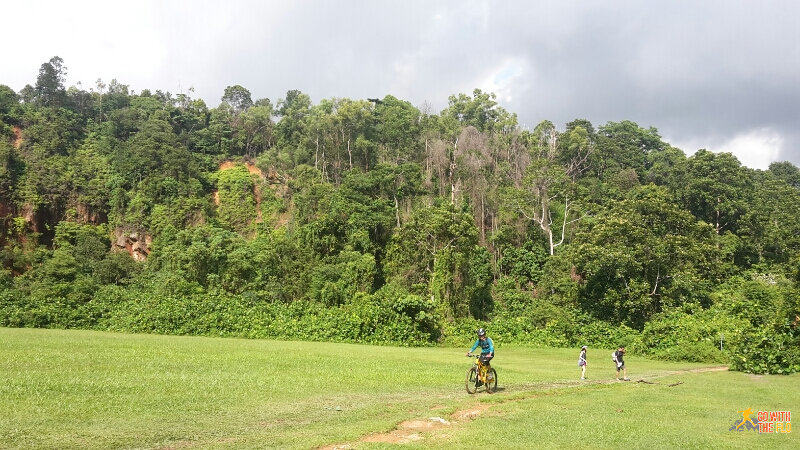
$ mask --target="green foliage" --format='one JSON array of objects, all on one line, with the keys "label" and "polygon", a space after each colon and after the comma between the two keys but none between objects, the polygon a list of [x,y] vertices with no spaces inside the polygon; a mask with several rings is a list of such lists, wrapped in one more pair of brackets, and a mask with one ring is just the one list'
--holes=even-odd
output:
[{"label": "green foliage", "polygon": [[472,98],[465,94],[451,95],[448,100],[449,105],[442,113],[443,116],[448,116],[455,119],[464,126],[472,126],[481,131],[512,129],[517,125],[516,116],[509,114],[506,110],[501,107],[497,106],[496,97],[494,93],[484,93],[479,89],[475,89],[472,94]]},{"label": "green foliage", "polygon": [[735,370],[759,374],[788,374],[800,372],[800,332],[796,323],[787,322],[777,323],[770,327],[760,329],[742,330],[734,336],[731,363],[731,368]]},{"label": "green foliage", "polygon": [[602,319],[624,322],[640,329],[654,315],[671,306],[678,306],[688,302],[707,303],[703,280],[713,277],[715,253],[710,229],[704,224],[695,222],[690,215],[676,206],[663,188],[650,185],[631,191],[624,201],[600,214],[595,225],[581,234],[576,252],[576,268],[585,280],[581,290],[583,308]]},{"label": "green foliage", "polygon": [[733,155],[729,153],[715,154],[705,150],[700,150],[689,158],[687,169],[687,183],[685,187],[685,201],[687,208],[698,218],[714,226],[718,235],[727,230],[737,231],[742,213],[747,211],[751,193],[753,189],[752,180],[748,178],[747,171]]},{"label": "green foliage", "polygon": [[716,302],[715,306],[723,310],[730,316],[742,323],[731,335],[730,355],[732,368],[746,372],[782,374],[800,371],[800,353],[797,349],[800,342],[800,330],[798,330],[798,317],[800,317],[800,304],[797,290],[793,283],[778,274],[750,272],[749,278],[734,278],[715,293]]},{"label": "green foliage", "polygon": [[297,340],[353,342],[380,344],[425,345],[435,340],[438,329],[424,325],[432,322],[423,316],[431,310],[423,306],[410,317],[409,310],[400,311],[385,304],[380,298],[364,294],[355,296],[349,303],[330,308],[318,303],[299,301],[288,304],[266,302],[253,295],[235,295],[218,290],[204,290],[198,285],[175,279],[158,281],[174,283],[171,288],[165,289],[153,283],[139,286],[132,290],[109,286],[99,290],[89,305],[91,309],[88,315],[96,318],[94,328],[117,331],[185,335],[229,336]]},{"label": "green foliage", "polygon": [[255,196],[254,192],[255,184],[246,167],[242,165],[237,165],[230,169],[219,172],[217,176],[217,192],[219,203],[217,209],[218,219],[223,227],[242,233],[246,231],[253,223],[257,216]]},{"label": "green foliage", "polygon": [[442,203],[433,207],[417,210],[408,222],[398,230],[389,244],[385,269],[387,279],[404,287],[411,292],[432,297],[438,302],[441,312],[447,317],[465,317],[476,302],[481,303],[481,296],[485,297],[489,279],[489,271],[485,250],[477,246],[477,231],[469,213],[450,204]]},{"label": "green foliage", "polygon": [[[776,162],[766,171],[747,170],[731,155],[699,151],[690,157],[661,140],[657,130],[621,120],[596,127],[583,118],[567,123],[563,132],[546,119],[529,132],[487,92],[453,95],[442,114],[431,114],[393,96],[364,100],[329,98],[313,103],[308,95],[293,89],[276,102],[253,98],[242,85],[227,86],[219,106],[209,109],[204,100],[146,89],[137,95],[117,79],[90,90],[64,86],[65,62],[56,56],[41,66],[36,82],[18,93],[0,84],[0,323],[13,326],[78,327],[152,332],[420,344],[471,338],[472,328],[484,323],[503,341],[558,346],[615,346],[626,341],[633,350],[666,359],[720,360],[715,334],[726,335],[728,356],[743,370],[787,372],[794,358],[780,347],[793,344],[800,276],[800,199],[797,167]],[[137,236],[134,261],[123,249],[130,235]]]},{"label": "green foliage", "polygon": [[655,128],[645,129],[630,121],[610,122],[598,129],[597,148],[599,158],[595,159],[596,163],[594,168],[600,176],[607,174],[612,176],[623,170],[629,169],[640,176],[645,173],[648,168],[647,159],[651,153],[660,151],[666,146]]},{"label": "green foliage", "polygon": [[376,270],[374,257],[369,254],[362,254],[351,251],[340,252],[335,258],[330,258],[329,262],[318,265],[311,272],[311,281],[308,294],[309,298],[328,306],[337,306],[345,303],[356,297],[356,293],[369,293],[375,282]]},{"label": "green foliage", "polygon": [[745,325],[742,321],[732,317],[717,309],[708,309],[691,314],[678,310],[662,314],[647,323],[642,333],[643,353],[665,360],[686,361],[727,362],[728,358],[724,352],[727,341],[731,341],[735,333]]},{"label": "green foliage", "polygon": [[0,84],[0,126],[0,130],[5,130],[5,132],[0,134],[0,136],[10,132],[10,127],[7,126],[18,123],[20,113],[19,96],[8,86]]}]

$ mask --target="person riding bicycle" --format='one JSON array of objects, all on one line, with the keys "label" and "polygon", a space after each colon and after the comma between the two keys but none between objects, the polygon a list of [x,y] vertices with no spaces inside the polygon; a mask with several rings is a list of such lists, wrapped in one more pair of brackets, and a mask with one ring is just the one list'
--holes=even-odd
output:
[{"label": "person riding bicycle", "polygon": [[478,337],[471,349],[467,352],[467,356],[470,356],[473,351],[479,346],[481,347],[481,351],[480,360],[482,364],[489,365],[489,361],[494,357],[494,348],[492,339],[486,336],[486,332],[484,328],[481,328],[476,331]]}]

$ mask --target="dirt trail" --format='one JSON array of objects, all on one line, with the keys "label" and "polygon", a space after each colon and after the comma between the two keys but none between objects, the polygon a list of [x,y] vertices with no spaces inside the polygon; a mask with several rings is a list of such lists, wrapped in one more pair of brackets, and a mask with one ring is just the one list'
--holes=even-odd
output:
[{"label": "dirt trail", "polygon": [[[364,436],[357,442],[331,445],[319,448],[319,450],[340,450],[356,448],[359,443],[379,443],[404,444],[425,440],[423,433],[428,433],[454,427],[477,418],[488,411],[495,405],[511,402],[515,402],[549,394],[556,389],[565,388],[571,388],[593,384],[602,385],[622,382],[613,379],[607,380],[575,381],[514,385],[513,390],[518,394],[513,397],[490,403],[482,403],[479,396],[475,397],[476,401],[467,408],[455,412],[446,417],[440,417],[435,414],[434,407],[431,412],[431,417],[407,420],[399,424],[394,430],[384,433],[375,433]],[[682,374],[727,371],[728,366],[713,366],[690,369],[661,372],[646,376],[647,380]],[[641,379],[636,381],[651,384],[660,384]],[[666,386],[673,387],[682,383],[676,383]],[[506,390],[501,387],[499,392]]]}]

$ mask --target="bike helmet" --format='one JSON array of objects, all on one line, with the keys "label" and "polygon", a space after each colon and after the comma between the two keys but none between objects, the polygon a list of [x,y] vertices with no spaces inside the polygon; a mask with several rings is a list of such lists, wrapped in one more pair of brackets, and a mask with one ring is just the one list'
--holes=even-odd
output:
[{"label": "bike helmet", "polygon": [[478,337],[482,337],[486,335],[486,332],[484,328],[479,328],[477,331],[477,335]]}]

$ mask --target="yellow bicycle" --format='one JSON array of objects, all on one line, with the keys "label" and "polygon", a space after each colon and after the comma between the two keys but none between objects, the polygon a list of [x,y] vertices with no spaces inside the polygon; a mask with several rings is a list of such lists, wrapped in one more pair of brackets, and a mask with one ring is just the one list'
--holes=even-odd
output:
[{"label": "yellow bicycle", "polygon": [[479,355],[468,354],[467,357],[475,357],[473,365],[467,372],[466,377],[466,389],[469,394],[473,394],[476,393],[479,387],[484,386],[487,393],[492,393],[496,391],[497,385],[497,373],[495,369],[491,367],[489,363],[483,364]]}]

